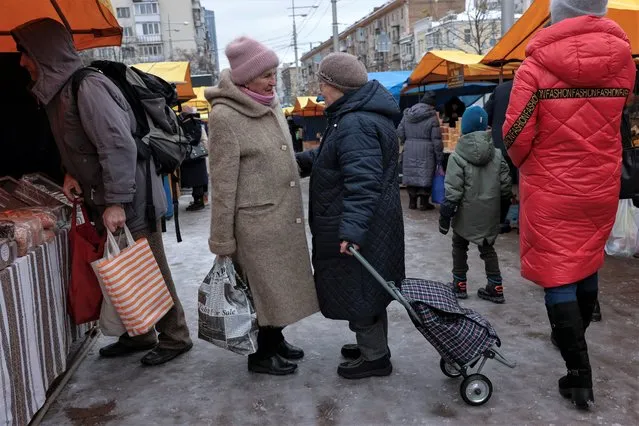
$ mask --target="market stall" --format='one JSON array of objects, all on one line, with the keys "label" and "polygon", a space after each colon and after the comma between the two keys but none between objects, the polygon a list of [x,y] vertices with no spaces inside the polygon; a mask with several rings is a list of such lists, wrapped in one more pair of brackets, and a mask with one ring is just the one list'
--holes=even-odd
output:
[{"label": "market stall", "polygon": [[71,210],[57,183],[35,172],[44,171],[61,179],[60,166],[46,116],[28,92],[27,74],[19,66],[20,56],[10,35],[12,29],[34,19],[49,17],[63,23],[73,35],[78,50],[120,44],[122,31],[113,15],[108,0],[33,0],[27,5],[24,1],[7,0],[2,2],[0,17],[0,91],[12,101],[0,104],[0,147],[3,159],[0,165],[0,224],[0,365],[0,424],[26,425],[30,423],[45,404],[55,385],[81,356],[94,340],[85,336],[96,336],[93,323],[76,326],[67,314],[70,261],[68,231]]},{"label": "market stall", "polygon": [[305,97],[298,97],[293,108],[289,113],[297,123],[303,127],[304,150],[312,149],[318,146],[326,126],[326,119],[324,115],[325,105],[324,101],[319,101],[317,97]]},{"label": "market stall", "polygon": [[434,51],[427,52],[408,79],[407,84],[402,93],[429,83],[444,82],[448,82],[451,71],[451,69],[457,68],[461,74],[461,82],[497,82],[504,79],[513,79],[517,64],[507,65],[503,67],[493,67],[481,63],[483,56],[479,55],[469,54],[461,51],[451,50]]}]

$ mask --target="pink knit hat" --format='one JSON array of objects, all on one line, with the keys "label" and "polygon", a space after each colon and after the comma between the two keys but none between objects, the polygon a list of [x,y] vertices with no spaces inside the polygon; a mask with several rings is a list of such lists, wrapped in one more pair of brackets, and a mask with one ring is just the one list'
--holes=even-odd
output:
[{"label": "pink knit hat", "polygon": [[269,70],[278,67],[279,61],[277,54],[266,46],[255,40],[247,37],[239,37],[231,42],[226,48],[225,52],[231,67],[231,78],[236,85],[245,85]]}]

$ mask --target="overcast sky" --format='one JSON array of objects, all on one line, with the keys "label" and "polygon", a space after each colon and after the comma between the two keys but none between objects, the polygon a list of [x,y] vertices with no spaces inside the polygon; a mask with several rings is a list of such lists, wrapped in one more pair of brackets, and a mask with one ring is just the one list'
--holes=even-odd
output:
[{"label": "overcast sky", "polygon": [[[220,64],[221,69],[228,67],[228,62],[224,54],[224,47],[236,37],[243,35],[250,36],[266,44],[277,52],[282,62],[294,63],[294,50],[292,45],[292,26],[291,9],[291,0],[202,0],[205,8],[215,10]],[[298,9],[297,14],[308,14],[308,17],[297,17],[298,47],[299,58],[309,50],[309,44],[326,40],[332,36],[332,9],[330,0],[295,0],[295,7],[310,6],[319,6],[312,9]],[[338,19],[341,31],[372,11],[374,7],[384,5],[388,0],[338,0]]]}]

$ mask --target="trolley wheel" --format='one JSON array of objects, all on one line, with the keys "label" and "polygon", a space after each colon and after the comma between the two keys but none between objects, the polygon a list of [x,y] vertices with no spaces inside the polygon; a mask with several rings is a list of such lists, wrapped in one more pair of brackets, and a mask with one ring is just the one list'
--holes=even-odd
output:
[{"label": "trolley wheel", "polygon": [[491,381],[485,376],[481,374],[472,374],[465,378],[461,384],[460,389],[460,393],[463,400],[468,404],[472,406],[477,406],[482,405],[488,401],[492,396],[493,388]]},{"label": "trolley wheel", "polygon": [[461,376],[462,374],[451,365],[442,358],[440,360],[440,368],[443,374],[448,377],[452,378],[456,378]]}]

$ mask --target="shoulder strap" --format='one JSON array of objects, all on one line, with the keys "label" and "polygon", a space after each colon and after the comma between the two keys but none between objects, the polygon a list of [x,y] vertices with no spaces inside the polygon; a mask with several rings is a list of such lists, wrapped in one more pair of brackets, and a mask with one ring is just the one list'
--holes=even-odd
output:
[{"label": "shoulder strap", "polygon": [[103,74],[99,69],[92,67],[83,67],[78,70],[73,74],[72,79],[72,92],[74,101],[77,103],[79,89],[81,83],[88,74],[95,72]]}]

